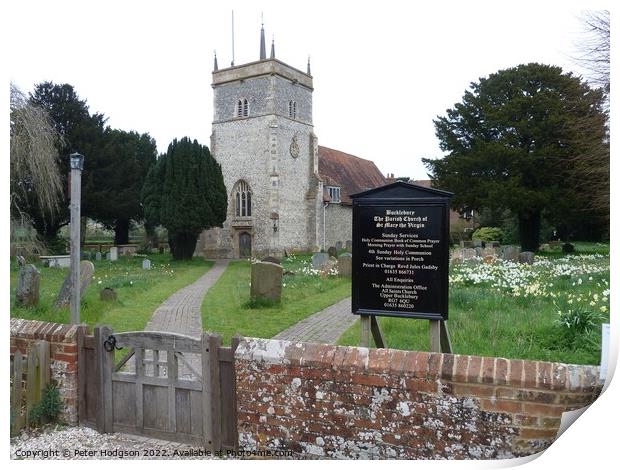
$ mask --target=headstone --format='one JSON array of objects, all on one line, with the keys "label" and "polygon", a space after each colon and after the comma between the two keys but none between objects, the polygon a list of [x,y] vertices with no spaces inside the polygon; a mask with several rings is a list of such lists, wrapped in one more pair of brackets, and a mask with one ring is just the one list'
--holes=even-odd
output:
[{"label": "headstone", "polygon": [[480,252],[479,256],[484,257],[482,258],[489,256],[493,256],[493,257],[497,256],[497,253],[495,249],[491,247],[484,247]]},{"label": "headstone", "polygon": [[476,248],[482,248],[482,240],[476,239],[474,239],[473,242],[473,247]]},{"label": "headstone", "polygon": [[341,250],[342,248],[342,243],[343,242],[340,241],[336,242],[335,246],[336,250]]},{"label": "headstone", "polygon": [[476,246],[474,249],[476,253],[476,256],[481,256],[481,255],[483,248],[480,246]]},{"label": "headstone", "polygon": [[110,261],[111,259],[111,254],[112,253],[108,252],[106,254],[106,260]]},{"label": "headstone", "polygon": [[462,250],[462,259],[465,260],[469,260],[475,258],[477,254],[475,249],[471,248],[465,248],[463,249]]},{"label": "headstone", "polygon": [[350,252],[352,249],[352,240],[346,240],[345,247],[346,250]]},{"label": "headstone", "polygon": [[276,264],[281,265],[280,260],[272,256],[269,256],[262,259],[262,262],[267,262]]},{"label": "headstone", "polygon": [[333,247],[329,247],[328,251],[328,255],[331,257],[336,257],[337,255],[337,251],[336,247],[332,246]]},{"label": "headstone", "polygon": [[519,261],[520,246],[510,245],[508,245],[503,247],[502,254],[502,259],[506,261],[517,262]]},{"label": "headstone", "polygon": [[[80,261],[80,296],[83,298],[85,291],[92,279],[94,272],[94,264],[90,261]],[[69,305],[71,297],[71,272],[66,277],[55,304],[56,308],[61,308]]]},{"label": "headstone", "polygon": [[18,285],[16,291],[16,304],[22,306],[37,306],[39,302],[40,273],[34,265],[30,264],[22,267],[19,272]]},{"label": "headstone", "polygon": [[490,246],[490,247],[497,248],[500,246],[500,242],[498,241],[491,241],[486,244]]},{"label": "headstone", "polygon": [[148,259],[144,259],[142,264],[142,268],[148,270],[152,269],[151,268],[151,261]]},{"label": "headstone", "polygon": [[541,251],[549,251],[550,249],[550,245],[547,243],[543,244],[542,244],[539,249]]},{"label": "headstone", "polygon": [[339,276],[344,277],[351,277],[352,273],[352,255],[349,253],[344,253],[338,257],[338,264],[337,264]]},{"label": "headstone", "polygon": [[21,267],[25,266],[25,259],[22,255],[18,255],[16,256],[18,264]]},{"label": "headstone", "polygon": [[329,255],[326,253],[315,253],[312,257],[312,265],[313,269],[318,269],[323,270],[324,266],[328,264],[329,259]]},{"label": "headstone", "polygon": [[103,301],[116,301],[117,299],[117,294],[115,290],[111,288],[107,287],[100,291],[100,299]]},{"label": "headstone", "polygon": [[102,253],[99,251],[97,251],[95,255],[96,262],[97,261],[101,261],[102,259]]},{"label": "headstone", "polygon": [[281,300],[283,270],[282,266],[274,263],[264,262],[252,263],[251,278],[251,299],[266,299],[276,301]]},{"label": "headstone", "polygon": [[534,253],[529,251],[527,251],[519,253],[518,258],[519,262],[523,264],[528,264],[530,265],[534,263]]},{"label": "headstone", "polygon": [[463,241],[463,247],[466,248],[473,248],[474,246],[473,241],[469,240],[465,240],[467,241]]},{"label": "headstone", "polygon": [[118,248],[116,247],[111,247],[110,250],[110,261],[117,261],[118,259]]}]

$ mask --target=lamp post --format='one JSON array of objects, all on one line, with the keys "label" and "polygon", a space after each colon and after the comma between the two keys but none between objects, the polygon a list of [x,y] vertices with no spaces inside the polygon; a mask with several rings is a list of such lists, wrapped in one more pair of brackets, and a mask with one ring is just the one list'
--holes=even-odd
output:
[{"label": "lamp post", "polygon": [[85,157],[77,152],[70,154],[70,258],[71,280],[71,289],[72,294],[70,300],[71,324],[80,324],[80,322],[80,229],[81,176]]}]

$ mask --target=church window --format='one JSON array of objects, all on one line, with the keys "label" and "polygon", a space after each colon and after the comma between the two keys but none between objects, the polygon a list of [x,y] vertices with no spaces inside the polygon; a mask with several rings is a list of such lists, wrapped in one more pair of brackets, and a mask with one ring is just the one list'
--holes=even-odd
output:
[{"label": "church window", "polygon": [[249,186],[246,182],[242,180],[237,183],[237,188],[235,194],[235,215],[239,217],[251,216],[251,192]]},{"label": "church window", "polygon": [[236,117],[248,117],[249,115],[249,104],[247,99],[246,98],[242,98],[237,101]]},{"label": "church window", "polygon": [[336,187],[330,186],[329,188],[328,186],[329,195],[332,203],[339,203],[341,202],[340,191],[340,187]]},{"label": "church window", "polygon": [[296,101],[291,100],[290,102],[289,100],[289,117],[296,119]]}]

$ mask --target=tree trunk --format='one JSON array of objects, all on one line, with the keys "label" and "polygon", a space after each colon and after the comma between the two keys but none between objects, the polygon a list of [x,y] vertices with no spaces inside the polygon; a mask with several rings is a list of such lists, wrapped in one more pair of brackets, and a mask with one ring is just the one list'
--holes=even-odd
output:
[{"label": "tree trunk", "polygon": [[155,229],[155,226],[145,221],[144,225],[146,242],[147,246],[151,249],[156,249],[159,244],[157,233]]},{"label": "tree trunk", "polygon": [[533,212],[535,213],[521,214],[518,215],[520,243],[523,251],[538,251],[540,240],[541,212]]},{"label": "tree trunk", "polygon": [[170,248],[174,260],[191,260],[195,250],[197,239],[198,238],[196,234],[185,232],[178,232],[170,236],[169,240]]},{"label": "tree trunk", "polygon": [[129,219],[117,219],[115,222],[115,226],[114,228],[115,232],[114,245],[125,245],[129,243]]}]

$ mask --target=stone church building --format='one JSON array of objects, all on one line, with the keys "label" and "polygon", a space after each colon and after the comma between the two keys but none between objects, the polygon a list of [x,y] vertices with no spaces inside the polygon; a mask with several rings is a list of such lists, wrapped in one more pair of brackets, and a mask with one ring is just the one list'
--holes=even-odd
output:
[{"label": "stone church building", "polygon": [[258,61],[219,70],[215,58],[212,85],[214,93],[214,111],[210,149],[216,160],[220,163],[229,197],[227,218],[222,227],[203,231],[198,241],[196,254],[211,258],[232,258],[284,254],[299,251],[318,251],[351,240],[352,205],[348,195],[385,184],[386,180],[373,162],[319,145],[314,129],[312,111],[313,80],[308,62],[307,72],[303,72],[276,59],[273,42],[269,59],[265,49],[264,29],[261,28],[260,57]]}]

